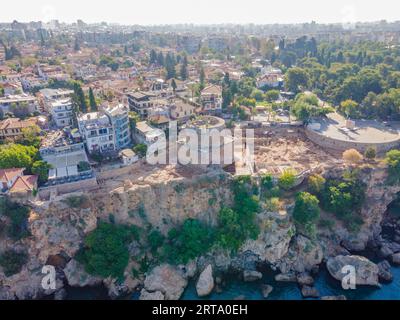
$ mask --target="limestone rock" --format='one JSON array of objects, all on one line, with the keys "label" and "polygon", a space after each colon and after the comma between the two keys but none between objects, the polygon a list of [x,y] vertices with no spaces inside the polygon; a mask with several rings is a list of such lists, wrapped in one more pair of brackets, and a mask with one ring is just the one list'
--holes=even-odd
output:
[{"label": "limestone rock", "polygon": [[379,272],[379,269],[377,265],[366,258],[361,256],[339,256],[332,258],[328,259],[327,264],[327,268],[332,277],[340,281],[348,273],[342,273],[342,268],[346,266],[351,266],[355,268],[356,278],[356,285],[364,285],[379,286],[378,276]]},{"label": "limestone rock", "polygon": [[214,287],[214,283],[213,272],[211,264],[204,269],[200,275],[196,285],[196,290],[199,297],[203,297],[209,295],[212,291]]},{"label": "limestone rock", "polygon": [[187,279],[183,275],[181,271],[176,268],[172,266],[167,264],[163,264],[154,268],[146,277],[144,283],[144,287],[147,291],[152,292],[159,291],[164,294],[165,300],[178,300],[181,296],[183,292],[187,285]]},{"label": "limestone rock", "polygon": [[312,276],[311,276],[306,272],[304,272],[297,275],[297,281],[301,286],[304,285],[312,286],[314,284],[314,280]]},{"label": "limestone rock", "polygon": [[153,292],[149,292],[144,289],[142,289],[141,292],[139,299],[142,300],[152,300],[157,301],[157,300],[161,301],[162,300],[166,300],[164,299],[164,295],[162,292],[158,291]]},{"label": "limestone rock", "polygon": [[320,244],[305,237],[301,235],[298,235],[290,246],[289,250],[287,254],[279,263],[279,268],[283,273],[292,272],[296,272],[301,273],[307,271],[311,271],[314,267],[319,265],[322,261],[323,257],[323,253],[322,248]]},{"label": "limestone rock", "polygon": [[385,282],[390,282],[393,280],[393,276],[391,272],[391,267],[388,261],[386,260],[385,260],[379,263],[378,264],[379,271],[378,276],[380,281]]},{"label": "limestone rock", "polygon": [[94,286],[98,285],[102,283],[102,278],[90,275],[84,270],[84,266],[79,263],[74,259],[71,259],[67,265],[64,269],[64,273],[66,277],[68,284],[73,287],[77,287]]},{"label": "limestone rock", "polygon": [[398,265],[400,265],[400,253],[396,253],[391,256],[391,261],[392,259],[393,264]]},{"label": "limestone rock", "polygon": [[262,213],[258,215],[258,223],[261,227],[260,234],[256,240],[247,240],[241,248],[240,252],[250,251],[259,256],[261,260],[267,262],[265,263],[273,264],[277,263],[288,252],[289,244],[295,232],[295,228],[288,216],[281,216],[277,213]]},{"label": "limestone rock", "polygon": [[282,274],[277,274],[275,277],[275,281],[282,282],[297,282],[297,278],[295,274],[293,273],[280,273]]},{"label": "limestone rock", "polygon": [[265,299],[267,299],[270,294],[273,290],[273,287],[270,285],[263,284],[261,287],[261,291],[264,298]]},{"label": "limestone rock", "polygon": [[246,282],[251,282],[256,281],[262,279],[262,273],[254,270],[245,270],[243,273],[243,280]]}]

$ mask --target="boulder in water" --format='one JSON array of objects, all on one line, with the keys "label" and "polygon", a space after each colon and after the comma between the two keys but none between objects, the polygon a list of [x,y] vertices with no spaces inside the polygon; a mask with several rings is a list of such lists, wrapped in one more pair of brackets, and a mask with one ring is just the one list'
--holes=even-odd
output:
[{"label": "boulder in water", "polygon": [[214,287],[214,282],[212,266],[210,263],[203,271],[200,275],[196,285],[196,290],[199,297],[203,297],[209,295],[212,291]]},{"label": "boulder in water", "polygon": [[338,256],[328,259],[327,264],[327,268],[332,277],[340,281],[346,276],[348,275],[348,270],[342,269],[347,266],[355,267],[355,274],[356,278],[355,281],[356,285],[363,285],[380,286],[378,277],[379,269],[377,265],[366,258],[361,256]]}]

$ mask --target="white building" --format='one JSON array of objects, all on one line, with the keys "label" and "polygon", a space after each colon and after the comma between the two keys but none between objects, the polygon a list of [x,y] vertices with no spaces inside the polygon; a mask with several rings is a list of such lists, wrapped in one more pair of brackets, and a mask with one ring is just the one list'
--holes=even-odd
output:
[{"label": "white building", "polygon": [[67,126],[71,126],[73,123],[73,107],[71,99],[65,99],[61,100],[57,100],[51,103],[50,106],[50,113],[54,122],[55,123],[57,127],[62,128]]},{"label": "white building", "polygon": [[104,108],[102,111],[83,114],[78,117],[78,126],[81,134],[86,143],[87,149],[90,153],[94,153],[98,152],[102,153],[111,152],[123,149],[127,147],[131,144],[131,136],[128,113],[128,108],[121,104],[118,105]]},{"label": "white building", "polygon": [[221,111],[222,109],[222,89],[220,86],[214,85],[210,85],[202,90],[200,94],[200,100],[202,107],[203,112],[208,113],[217,113]]},{"label": "white building", "polygon": [[82,136],[85,141],[87,149],[89,153],[101,153],[113,151],[115,150],[115,136],[113,127],[109,118],[106,114],[98,112],[92,112],[90,113],[83,114],[78,117],[78,124],[79,130]]},{"label": "white building", "polygon": [[34,113],[32,112],[38,111],[38,102],[36,97],[29,95],[25,94],[21,94],[19,95],[11,95],[0,98],[0,108],[4,113],[9,112],[13,112],[14,108],[18,108],[22,107],[26,108],[29,113]]},{"label": "white building", "polygon": [[151,127],[152,126],[148,125],[146,121],[142,121],[144,122],[138,122],[136,125],[135,130],[133,134],[134,136],[134,140],[139,144],[145,144],[149,146],[165,136],[163,130]]}]

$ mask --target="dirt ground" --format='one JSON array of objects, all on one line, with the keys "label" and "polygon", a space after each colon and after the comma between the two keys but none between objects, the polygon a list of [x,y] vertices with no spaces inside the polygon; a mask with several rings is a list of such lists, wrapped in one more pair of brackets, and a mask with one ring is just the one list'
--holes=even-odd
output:
[{"label": "dirt ground", "polygon": [[322,163],[336,162],[340,156],[329,153],[307,139],[302,128],[285,129],[283,128],[274,129],[260,129],[255,132],[255,158],[256,170],[260,172],[268,172],[278,176],[286,168],[291,168],[297,171],[298,173],[318,167]]}]

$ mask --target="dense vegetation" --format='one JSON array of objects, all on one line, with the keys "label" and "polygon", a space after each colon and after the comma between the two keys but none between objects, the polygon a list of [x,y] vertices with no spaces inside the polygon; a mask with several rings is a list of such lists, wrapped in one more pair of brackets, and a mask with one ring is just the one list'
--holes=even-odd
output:
[{"label": "dense vegetation", "polygon": [[0,265],[3,269],[4,273],[7,277],[9,277],[20,272],[23,266],[27,263],[28,259],[28,256],[26,252],[18,252],[12,249],[10,249],[0,254]]},{"label": "dense vegetation", "polygon": [[387,163],[388,167],[388,177],[387,179],[389,184],[394,184],[399,183],[400,179],[400,150],[390,150],[386,155],[385,162]]},{"label": "dense vegetation", "polygon": [[295,205],[293,212],[293,217],[297,224],[304,228],[304,229],[308,235],[313,236],[315,232],[315,222],[319,219],[320,215],[319,201],[317,197],[307,192],[302,192],[297,194],[296,198]]},{"label": "dense vegetation", "polygon": [[6,225],[6,230],[9,237],[15,240],[19,240],[29,236],[30,234],[28,227],[29,208],[16,203],[10,201],[3,197],[0,197],[0,213],[8,218],[10,222]]},{"label": "dense vegetation", "polygon": [[100,223],[96,229],[86,236],[84,243],[84,247],[78,254],[76,258],[80,262],[84,264],[86,271],[90,274],[100,276],[106,278],[110,276],[112,277],[121,279],[129,260],[129,253],[127,245],[133,240],[137,239],[138,234],[136,227],[119,226],[112,224]]},{"label": "dense vegetation", "polygon": [[366,187],[365,183],[360,180],[357,171],[349,171],[344,173],[340,179],[325,179],[320,176],[312,176],[309,180],[309,189],[319,200],[321,207],[326,211],[334,214],[337,218],[346,222],[346,227],[352,231],[357,231],[359,227],[363,222],[360,215],[359,215],[362,204],[364,204]]}]

